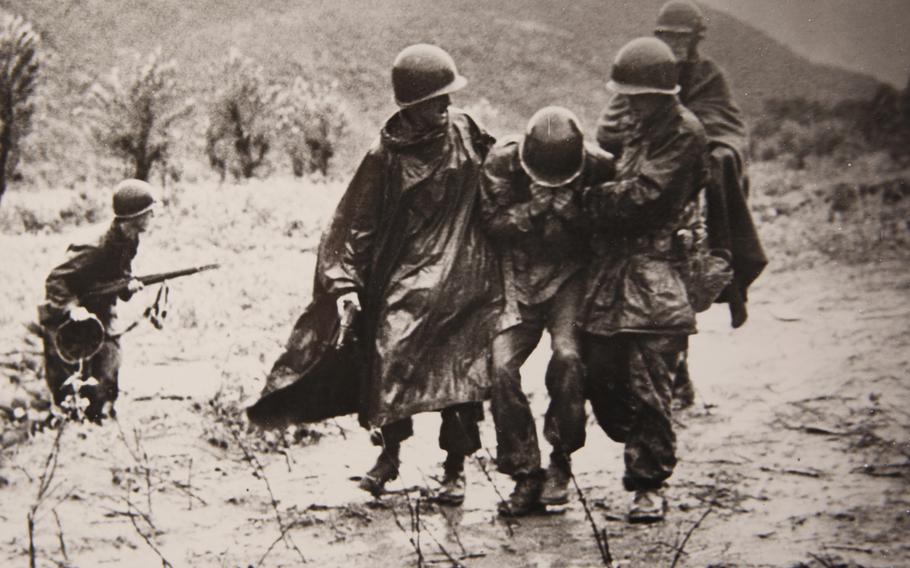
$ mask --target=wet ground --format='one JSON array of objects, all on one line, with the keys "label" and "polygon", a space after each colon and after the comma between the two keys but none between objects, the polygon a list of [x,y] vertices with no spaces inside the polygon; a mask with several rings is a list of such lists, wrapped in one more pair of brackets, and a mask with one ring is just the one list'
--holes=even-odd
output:
[{"label": "wet ground", "polygon": [[[300,566],[361,566],[580,567],[602,565],[591,523],[577,494],[564,509],[507,523],[496,516],[496,502],[511,489],[509,480],[493,471],[486,449],[468,464],[468,497],[463,507],[445,508],[426,504],[417,490],[431,483],[443,454],[436,446],[438,417],[426,414],[416,421],[417,436],[404,445],[402,478],[389,486],[396,492],[376,501],[357,489],[354,479],[371,465],[377,451],[351,417],[322,424],[300,444],[272,444],[213,420],[234,410],[219,403],[233,361],[229,359],[167,360],[123,366],[119,420],[102,426],[68,424],[61,435],[57,464],[42,501],[37,498],[46,461],[58,432],[47,432],[5,454],[0,470],[0,565],[25,566],[29,559],[27,517],[33,505],[35,557],[39,566]],[[826,266],[765,275],[753,291],[749,323],[741,330],[730,330],[725,306],[715,307],[700,318],[701,333],[692,340],[690,365],[699,396],[696,407],[676,416],[680,463],[666,492],[671,507],[665,523],[632,527],[624,520],[630,497],[621,489],[622,451],[591,422],[586,446],[575,455],[575,474],[594,524],[605,532],[613,560],[628,566],[910,566],[910,325],[910,269],[899,263],[857,267]],[[526,385],[539,415],[547,403],[542,374],[548,353],[541,347],[525,367]],[[490,419],[484,423],[484,445],[496,452]],[[150,340],[139,335],[125,340],[125,349]]]}]

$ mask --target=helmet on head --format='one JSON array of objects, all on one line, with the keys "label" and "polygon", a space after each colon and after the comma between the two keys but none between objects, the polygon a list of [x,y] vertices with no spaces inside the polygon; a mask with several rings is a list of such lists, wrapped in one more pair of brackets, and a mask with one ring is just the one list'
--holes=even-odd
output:
[{"label": "helmet on head", "polygon": [[113,198],[113,210],[117,219],[128,219],[138,217],[150,211],[156,203],[154,188],[146,182],[138,179],[128,179],[119,183],[115,188]]},{"label": "helmet on head", "polygon": [[679,92],[677,62],[670,48],[663,42],[653,37],[643,37],[632,40],[620,49],[613,63],[610,79],[607,84],[608,88],[618,93],[629,95],[650,94],[675,94]]},{"label": "helmet on head", "polygon": [[706,27],[703,13],[697,5],[687,0],[670,0],[661,9],[658,15],[655,33],[666,33],[691,34],[703,38]]},{"label": "helmet on head", "polygon": [[534,114],[528,123],[524,136],[520,143],[519,156],[522,167],[532,180],[542,185],[556,187],[570,183],[580,174],[584,166],[584,145],[583,134],[576,116],[570,111],[562,107],[550,106],[541,109]]},{"label": "helmet on head", "polygon": [[460,75],[451,56],[444,50],[436,46],[427,44],[414,44],[402,50],[395,59],[392,70],[392,82],[395,101],[400,107],[405,108],[435,97],[451,93],[461,89],[467,84],[467,79]]}]

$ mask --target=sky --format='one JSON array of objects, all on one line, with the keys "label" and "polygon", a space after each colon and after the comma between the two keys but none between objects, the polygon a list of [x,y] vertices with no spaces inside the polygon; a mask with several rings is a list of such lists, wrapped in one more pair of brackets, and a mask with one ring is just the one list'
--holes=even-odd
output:
[{"label": "sky", "polygon": [[699,0],[701,4],[729,13],[763,31],[813,61],[837,65],[851,70],[864,72],[900,88],[905,87],[910,77],[910,0]]}]

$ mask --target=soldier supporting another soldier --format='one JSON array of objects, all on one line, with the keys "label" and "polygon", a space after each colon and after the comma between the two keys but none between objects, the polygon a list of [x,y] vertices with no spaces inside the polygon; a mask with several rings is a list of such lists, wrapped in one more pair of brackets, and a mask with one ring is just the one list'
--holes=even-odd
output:
[{"label": "soldier supporting another soldier", "polygon": [[666,506],[660,490],[676,465],[675,440],[671,418],[671,386],[689,335],[695,332],[696,321],[679,268],[687,260],[686,244],[678,242],[678,233],[698,219],[697,194],[704,184],[707,144],[704,130],[696,117],[678,102],[677,64],[668,46],[654,38],[637,38],[622,48],[613,63],[609,88],[626,96],[635,127],[617,165],[616,180],[590,188],[585,195],[585,210],[595,224],[593,246],[596,257],[589,275],[582,312],[585,360],[588,374],[588,392],[597,421],[612,439],[625,444],[623,486],[636,494],[628,518],[633,522],[662,521]]},{"label": "soldier supporting another soldier", "polygon": [[[748,142],[747,131],[740,109],[733,100],[728,82],[723,71],[714,61],[700,53],[698,48],[706,32],[705,18],[698,6],[686,0],[670,0],[659,11],[654,35],[669,46],[677,60],[680,86],[679,99],[686,108],[693,112],[702,124],[708,138],[710,157],[706,192],[708,240],[712,248],[730,250],[735,278],[718,300],[729,303],[732,327],[740,327],[747,319],[746,299],[748,286],[760,274],[767,262],[747,204],[749,181],[747,173]],[[603,148],[617,155],[621,154],[631,120],[625,95],[615,94],[598,124],[597,139]],[[694,391],[689,377],[688,366],[683,361],[674,386],[674,399],[682,408],[694,402]]]},{"label": "soldier supporting another soldier", "polygon": [[[56,404],[61,405],[68,395],[82,395],[89,403],[85,410],[86,417],[97,422],[107,413],[114,415],[113,405],[119,393],[118,378],[121,356],[119,338],[108,333],[115,318],[117,295],[88,296],[88,292],[97,285],[131,277],[131,263],[136,254],[140,235],[147,231],[154,212],[155,201],[153,188],[142,180],[128,179],[116,186],[113,198],[114,220],[101,238],[94,243],[69,245],[67,260],[52,270],[46,280],[46,302],[39,307],[39,316],[43,329],[46,380]],[[66,346],[58,345],[58,330],[68,322],[82,322],[81,326],[70,325],[74,332],[67,333],[66,342],[76,345],[76,351],[87,344],[93,352],[80,361],[66,354]],[[131,279],[127,288],[118,295],[124,302],[144,286],[139,280]],[[80,370],[83,376],[79,379],[89,381],[76,394],[66,381]]]},{"label": "soldier supporting another soldier", "polygon": [[[576,116],[562,107],[545,107],[532,116],[523,137],[511,137],[494,146],[485,162],[482,186],[484,224],[501,258],[506,302],[500,325],[501,332],[492,343],[494,374],[492,408],[498,443],[497,464],[501,472],[511,475],[517,484],[508,501],[499,506],[503,515],[524,515],[546,504],[567,503],[571,453],[585,444],[584,378],[577,318],[583,291],[582,269],[590,260],[587,235],[581,211],[581,188],[611,179],[614,172],[612,156],[585,142]],[[545,436],[553,448],[545,482],[534,420],[521,384],[520,368],[537,345],[545,329],[551,334],[553,354],[545,378],[551,401],[545,417]]]}]

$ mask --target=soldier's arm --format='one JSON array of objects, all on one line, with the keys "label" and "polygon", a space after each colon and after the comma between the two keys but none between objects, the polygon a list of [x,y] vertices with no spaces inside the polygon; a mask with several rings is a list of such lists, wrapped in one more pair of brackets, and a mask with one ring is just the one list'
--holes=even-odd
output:
[{"label": "soldier's arm", "polygon": [[596,221],[633,234],[646,232],[665,225],[683,206],[700,187],[705,149],[705,139],[696,133],[684,131],[670,135],[663,143],[653,147],[642,166],[634,177],[593,186],[586,191],[585,204],[588,214]]},{"label": "soldier's arm", "polygon": [[374,148],[364,158],[337,207],[333,219],[320,244],[319,258],[317,262],[316,278],[322,289],[335,296],[353,292],[361,293],[368,284],[370,267],[375,239],[380,222],[386,178],[385,162],[381,153]]},{"label": "soldier's arm", "polygon": [[598,145],[604,150],[618,157],[622,154],[624,142],[634,127],[634,120],[628,107],[628,102],[625,96],[617,94],[613,96],[600,118],[597,125],[596,138]]},{"label": "soldier's arm", "polygon": [[48,276],[45,283],[46,293],[46,298],[51,307],[63,313],[67,312],[80,305],[79,295],[84,294],[93,277],[96,268],[102,261],[103,251],[100,247],[93,245],[76,245],[68,248],[66,261],[54,268]]},{"label": "soldier's arm", "polygon": [[487,233],[495,239],[509,239],[529,232],[533,229],[529,203],[515,202],[513,183],[513,173],[509,165],[509,156],[495,147],[485,162],[481,179],[481,214],[483,225]]}]

